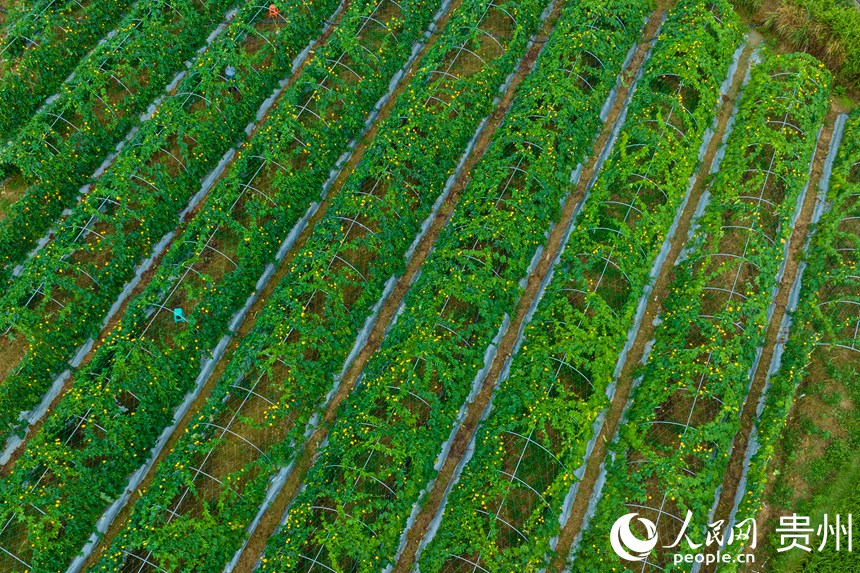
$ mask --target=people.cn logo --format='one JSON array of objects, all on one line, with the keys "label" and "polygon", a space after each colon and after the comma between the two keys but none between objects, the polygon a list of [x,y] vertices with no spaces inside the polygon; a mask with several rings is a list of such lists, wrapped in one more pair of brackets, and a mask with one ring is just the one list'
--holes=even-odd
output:
[{"label": "people.cn logo", "polygon": [[638,521],[645,527],[647,534],[647,539],[641,540],[631,531],[631,521],[639,515],[635,513],[629,513],[618,519],[614,524],[610,533],[610,539],[611,545],[616,554],[623,559],[630,561],[644,561],[657,543],[657,529],[655,524],[646,518],[638,517]]}]

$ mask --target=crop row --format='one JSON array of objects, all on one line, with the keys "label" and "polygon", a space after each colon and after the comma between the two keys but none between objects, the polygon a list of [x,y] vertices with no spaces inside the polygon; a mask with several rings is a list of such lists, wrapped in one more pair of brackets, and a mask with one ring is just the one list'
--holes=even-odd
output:
[{"label": "crop row", "polygon": [[[234,143],[245,138],[244,126],[254,119],[259,106],[285,76],[289,76],[293,59],[322,28],[325,19],[337,8],[336,0],[319,0],[311,4],[296,2],[282,8],[280,18],[273,19],[259,6],[246,5],[177,87],[177,93],[167,99],[124,149],[111,168],[62,223],[53,241],[31,260],[0,300],[7,340],[18,337],[6,351],[19,361],[0,389],[0,435],[4,438],[22,427],[18,413],[35,405],[77,348],[98,335],[102,320],[135,271],[135,267],[152,252],[157,242],[179,224],[178,215],[200,189],[202,181]],[[236,78],[230,81],[223,74],[226,66],[234,66]]]},{"label": "crop row", "polygon": [[[703,529],[727,464],[734,437],[740,426],[739,414],[770,316],[769,309],[785,256],[795,214],[804,191],[818,131],[828,106],[830,75],[818,62],[803,53],[786,56],[771,56],[755,67],[742,97],[735,127],[728,138],[719,172],[708,189],[711,198],[676,269],[647,362],[606,467],[606,480],[595,514],[584,533],[572,567],[574,571],[607,571],[620,566],[619,556],[607,549],[603,539],[614,521],[627,512],[635,512],[655,523],[662,548],[678,538],[690,510],[694,516],[685,534],[696,543],[704,542]],[[671,566],[670,550],[659,548],[646,561],[659,567]]]},{"label": "crop row", "polygon": [[13,26],[21,20],[35,17],[51,0],[5,0],[0,3],[0,34],[4,33],[5,29]]},{"label": "crop row", "polygon": [[[454,571],[468,563],[487,570],[538,570],[563,522],[562,513],[578,467],[583,463],[596,420],[608,403],[607,393],[651,269],[693,174],[702,137],[713,121],[722,83],[741,35],[729,4],[691,1],[680,2],[670,13],[628,108],[628,119],[576,222],[546,291],[524,335],[524,345],[514,357],[510,371],[493,398],[492,409],[475,438],[475,451],[447,502],[438,532],[420,559],[421,572]],[[699,62],[695,68],[683,65],[689,61]]]},{"label": "crop row", "polygon": [[[408,60],[413,44],[431,19],[433,6],[427,3],[392,2],[352,2],[328,42],[320,48],[294,84],[287,89],[248,148],[243,151],[227,176],[212,191],[206,206],[165,257],[158,275],[132,304],[116,337],[99,350],[86,374],[83,402],[72,400],[58,408],[56,432],[94,399],[108,405],[100,417],[105,432],[94,446],[70,455],[85,457],[104,454],[106,448],[128,460],[97,476],[101,484],[118,491],[158,436],[169,423],[173,411],[193,385],[202,357],[209,355],[232,328],[231,316],[239,309],[294,226],[323,189],[327,178],[352,139],[359,135],[374,104],[384,94],[390,78]],[[242,520],[239,511],[253,513],[254,507],[241,505],[228,520],[213,520],[210,513],[198,514],[197,498],[183,494],[172,510],[159,542],[149,537],[146,551],[139,554],[125,548],[134,541],[137,530],[152,535],[151,529],[132,526],[121,535],[118,551],[99,566],[105,569],[121,568],[147,560],[165,569],[219,570],[241,542],[242,533],[250,518]],[[80,488],[66,486],[61,495],[73,497],[91,488],[92,480],[83,480]],[[182,308],[187,322],[174,323],[172,308]],[[230,428],[230,422],[212,419],[212,427]],[[221,470],[207,467],[204,472],[220,480]],[[236,428],[220,437],[235,437]],[[117,384],[105,385],[105,380],[117,380]],[[146,519],[157,518],[145,512]]]},{"label": "crop row", "polygon": [[[847,385],[856,380],[860,358],[860,341],[858,337],[858,307],[860,303],[860,267],[857,256],[860,244],[860,116],[855,114],[848,122],[830,180],[827,209],[817,226],[808,250],[798,306],[792,318],[793,326],[782,356],[779,370],[771,377],[762,412],[756,428],[757,449],[751,458],[743,495],[740,499],[735,522],[739,523],[756,516],[764,501],[765,488],[771,478],[768,468],[793,405],[798,385],[829,379],[842,380]],[[737,552],[741,549],[739,545],[730,549]]]},{"label": "crop row", "polygon": [[494,339],[522,293],[522,277],[527,276],[552,222],[559,219],[560,205],[572,189],[570,173],[587,157],[600,126],[600,111],[616,81],[627,52],[638,35],[647,4],[584,2],[566,7],[536,65],[519,90],[511,111],[481,162],[476,166],[454,212],[406,298],[403,308],[380,349],[365,369],[359,389],[341,407],[343,413],[308,476],[305,488],[291,508],[284,528],[270,542],[262,570],[282,571],[304,564],[339,570],[377,570],[395,560],[399,538],[415,505],[442,462],[437,456],[457,424],[458,412],[474,385],[481,383],[486,356],[493,356]]},{"label": "crop row", "polygon": [[21,118],[28,118],[61,83],[74,68],[83,55],[117,23],[123,14],[133,4],[132,0],[102,0],[82,3],[75,0],[59,0],[5,25],[0,58],[0,141],[4,141],[15,133],[22,124]]},{"label": "crop row", "polygon": [[66,207],[77,198],[79,189],[125,135],[138,121],[138,117],[162,91],[178,70],[185,70],[184,64],[220,20],[224,11],[232,4],[231,0],[175,0],[137,3],[118,27],[115,35],[103,42],[77,66],[73,79],[62,86],[57,98],[36,113],[21,129],[11,147],[4,151],[7,172],[14,173],[4,184],[2,190],[5,198],[22,194],[11,206],[0,205],[0,265],[8,270],[20,262]]},{"label": "crop row", "polygon": [[1,26],[10,27],[19,25],[19,21],[38,17],[41,13],[55,4],[57,0],[4,0],[0,5],[3,9],[3,14],[4,20]]},{"label": "crop row", "polygon": [[[161,385],[156,376],[146,377],[151,364],[135,372],[146,380],[121,375],[116,379],[134,388],[137,381],[152,392],[147,403],[138,403],[134,392],[110,392],[111,368],[124,373],[140,355],[147,355],[153,363],[170,370],[176,370],[175,376],[180,379],[199,361],[201,351],[189,358],[182,369],[172,360],[169,347],[157,355],[146,354],[146,350],[155,350],[156,346],[148,342],[137,355],[128,354],[128,348],[110,344],[100,351],[88,368],[75,377],[76,387],[62,399],[56,411],[47,419],[42,432],[34,436],[9,478],[0,485],[2,521],[8,525],[0,539],[0,545],[38,570],[56,568],[79,550],[86,535],[91,531],[95,517],[105,506],[109,494],[116,496],[121,490],[120,476],[125,476],[143,461],[145,450],[151,447],[160,430],[172,416],[171,404],[176,402],[176,388]],[[266,45],[277,40],[277,49],[284,53],[284,60],[272,74],[288,73],[291,55],[295,55],[321,27],[324,19],[332,10],[331,4],[321,3],[296,6],[296,12],[281,11],[281,15],[297,24],[289,31],[279,23],[263,22],[268,38],[260,37],[258,45]],[[166,197],[145,196],[145,189],[140,189],[146,210],[117,208],[112,211],[113,221],[118,221],[127,226],[112,235],[114,254],[122,247],[131,250],[142,239],[143,215],[151,217],[149,224],[161,224],[163,233],[176,223],[170,213],[158,214],[160,207],[164,209]],[[159,175],[157,179],[165,191],[179,192],[196,188],[203,173],[199,165],[195,170],[196,175],[179,175],[162,156],[158,162],[146,165]],[[191,123],[194,110],[201,114],[210,109],[215,114],[227,113],[227,108],[210,108],[194,104],[189,112],[170,116],[176,123],[171,126],[166,123],[159,129],[184,133],[187,127],[195,130],[203,147],[203,132],[211,129],[215,121],[201,125]],[[26,399],[32,402],[44,388],[13,387],[10,383],[27,383],[21,372],[6,379],[7,413],[11,421],[16,408],[22,408],[16,401]],[[241,49],[243,28],[256,29],[251,22],[239,19],[233,34],[228,34],[230,45],[218,50],[230,58],[216,60],[215,68],[221,68],[224,61],[236,61],[235,49]],[[53,326],[46,324],[45,329],[63,341],[64,329],[75,317],[72,311],[87,314],[82,308],[72,309],[68,303]],[[93,276],[96,287],[92,293],[93,300],[100,294],[105,301],[109,295],[103,292],[111,277],[106,266],[101,277],[94,268],[87,277]],[[167,267],[167,273],[160,274],[160,280],[146,294],[151,305],[153,292],[166,286],[176,267]],[[211,89],[210,97],[239,98],[237,94],[216,83]],[[124,412],[128,415],[88,424],[89,415]],[[183,239],[191,240],[212,221],[203,219]],[[251,66],[260,63],[249,58],[245,66],[237,65],[237,69],[260,79]],[[244,114],[234,110],[236,122],[248,118],[256,107],[248,104]],[[129,442],[146,446],[126,455],[122,447]],[[74,488],[103,491],[105,497],[87,495]],[[225,192],[216,196],[216,204],[225,207],[217,200],[228,201],[229,193]],[[100,237],[108,234],[103,226],[93,226]],[[29,356],[31,364],[45,355],[37,352]],[[217,218],[218,210],[210,208],[202,212]],[[184,241],[175,251],[188,255]],[[124,337],[122,322],[113,336]],[[171,262],[183,262],[181,255],[172,255]],[[113,429],[114,435],[101,434],[103,428]],[[137,418],[143,423],[138,426],[128,422]],[[242,296],[241,292],[228,290],[233,297]],[[252,19],[259,9],[244,14]],[[177,105],[179,113],[185,109],[180,100]],[[58,348],[54,360],[63,360]],[[68,503],[53,505],[58,499],[65,499]],[[263,229],[270,229],[271,225],[260,221]],[[139,305],[134,319],[141,320]],[[256,217],[260,218],[260,207],[256,206]],[[74,294],[91,292],[82,288]],[[255,206],[246,199],[242,205]],[[213,62],[204,62],[206,71]],[[189,160],[187,167],[191,171],[193,161]],[[251,210],[241,216],[249,216],[255,212]],[[270,59],[273,55],[270,50],[265,58]],[[258,93],[258,102],[266,94]],[[92,410],[96,402],[102,407]],[[150,139],[144,139],[142,145],[147,145]],[[172,176],[174,185],[167,186]],[[96,433],[85,436],[83,431]],[[44,506],[40,511],[34,510],[38,506]],[[233,43],[240,44],[231,49]],[[93,208],[95,214],[102,213]],[[247,283],[247,277],[240,277]],[[62,350],[68,352],[68,345]]]},{"label": "crop row", "polygon": [[[86,414],[92,397],[103,398],[111,413],[121,413],[123,407],[131,411],[131,415],[141,418],[132,424],[128,415],[98,419],[99,426],[106,429],[104,436],[99,428],[89,425],[84,429],[81,439],[91,430],[101,439],[92,441],[93,446],[85,453],[99,455],[98,459],[114,461],[115,447],[127,457],[144,453],[158,431],[165,426],[170,413],[188,387],[188,381],[194,377],[184,373],[174,376],[170,371],[176,369],[178,349],[182,354],[182,362],[188,362],[189,367],[195,367],[201,354],[199,337],[212,334],[194,328],[198,325],[211,329],[216,328],[219,323],[200,320],[196,324],[184,323],[168,328],[172,324],[169,312],[160,314],[155,336],[163,335],[163,339],[157,338],[151,344],[148,332],[142,333],[146,344],[139,351],[128,354],[119,345],[115,353],[117,360],[113,369],[101,373],[82,392],[80,383],[73,388],[68,398],[69,412],[61,404],[52,420],[57,422],[54,433],[44,432],[46,443],[51,443],[56,432],[62,432],[61,422],[73,421],[75,412]],[[396,162],[403,152],[400,145],[409,139],[403,133],[412,133],[412,129],[435,125],[434,110],[422,107],[431,88],[424,86],[428,79],[436,79],[434,72],[440,68],[440,62],[451,49],[451,44],[457,44],[475,32],[468,27],[469,17],[461,18],[450,27],[454,32],[440,38],[434,46],[434,52],[427,56],[432,62],[432,67],[422,69],[408,90],[404,101],[399,103],[381,132],[387,134],[365,153],[364,168],[359,167],[359,174],[354,174],[350,201],[337,198],[329,210],[332,215],[323,221],[324,229],[316,238],[328,244],[317,248],[312,246],[306,255],[316,255],[337,249],[337,243],[329,243],[333,226],[340,228],[347,206],[364,211],[357,203],[366,203],[366,195],[361,195],[362,181],[371,173],[396,170],[403,176],[418,176],[404,167],[396,168]],[[472,77],[467,77],[452,85],[447,75],[440,82],[458,96],[449,103],[456,109],[462,109],[461,117],[472,116],[472,122],[453,122],[444,139],[455,144],[455,148],[445,147],[440,149],[434,140],[420,140],[421,149],[409,149],[414,156],[422,158],[424,172],[435,178],[425,177],[426,184],[440,190],[454,166],[459,155],[482,116],[491,104],[497,87],[513,65],[512,57],[508,55],[485,73]],[[405,206],[401,215],[411,223],[401,238],[400,256],[392,256],[392,261],[402,264],[402,256],[411,237],[416,233],[421,221],[431,206],[435,197],[425,197],[425,201],[416,212]],[[343,81],[351,81],[353,77],[347,68],[362,69],[348,61],[359,56],[355,55],[341,60],[327,60],[325,68],[330,72],[344,73]],[[308,169],[297,170],[313,159],[302,146],[296,158],[295,179],[300,181],[310,173]],[[229,303],[242,295],[240,291],[223,284],[222,296],[216,308],[219,313],[223,303]],[[230,265],[229,259],[220,258],[220,252],[231,252],[223,248],[235,238],[228,234],[223,236],[224,242],[215,246],[215,265]],[[210,309],[205,304],[194,306],[196,300],[176,301],[203,317]],[[312,88],[322,97],[326,90],[313,84],[312,77],[297,93],[296,102]],[[204,296],[211,286],[204,281],[197,284],[196,293],[184,290],[196,298]],[[189,332],[183,337],[176,337],[173,343],[179,347],[171,351],[169,344],[171,330]],[[197,246],[205,252],[205,257],[214,256],[204,247],[208,236],[201,234]],[[339,94],[332,94],[329,100],[333,106],[340,101]],[[312,122],[314,110],[311,105],[304,119]],[[283,133],[284,146],[291,141],[293,134]],[[524,36],[529,32],[525,29],[518,37],[520,46],[525,43]],[[253,248],[260,248],[259,244],[252,246],[249,234],[243,242]],[[320,146],[325,143],[328,134],[320,134]],[[395,136],[391,133],[396,125],[403,132]],[[387,2],[384,9],[391,11],[397,6]],[[287,184],[287,177],[292,178],[293,173],[284,174],[283,186]],[[450,66],[451,77],[461,69]],[[401,221],[392,215],[388,220],[395,224]],[[142,443],[141,434],[149,438],[149,444]],[[100,387],[109,386],[114,391],[100,391]],[[234,222],[227,231],[239,229]],[[23,458],[16,468],[16,473],[25,462]],[[100,361],[96,358],[92,363],[94,370]],[[124,390],[132,390],[135,394],[129,397]],[[301,99],[300,105],[306,107],[307,99]],[[381,253],[389,254],[392,249],[383,249]],[[298,120],[299,110],[292,110]],[[266,202],[259,202],[261,212]],[[191,273],[180,266],[180,272]],[[132,332],[128,336],[136,337],[138,332]],[[54,488],[51,494],[56,494],[60,488]],[[26,462],[39,463],[35,458]],[[115,387],[127,383],[128,387]],[[116,405],[115,395],[121,403]],[[411,118],[414,123],[408,123],[407,118]],[[190,319],[195,319],[194,314],[189,314]],[[73,423],[70,429],[74,431],[76,427]],[[472,84],[479,86],[472,91]],[[80,513],[72,510],[69,515]],[[390,276],[390,268],[384,277]],[[289,276],[286,280],[292,284],[292,280]],[[38,446],[34,444],[34,451],[38,451]],[[374,302],[378,295],[378,291],[373,297]],[[19,484],[10,489],[21,488]],[[182,386],[174,388],[172,383]],[[321,110],[330,113],[335,110]],[[107,352],[102,356],[111,357]],[[327,378],[326,387],[331,383]],[[125,331],[119,336],[127,336]],[[234,536],[241,532],[233,531]],[[443,166],[450,165],[450,170]],[[222,323],[227,316],[222,316]],[[345,143],[349,138],[343,137]]]},{"label": "crop row", "polygon": [[[288,272],[220,380],[198,419],[161,465],[152,486],[100,566],[113,570],[129,559],[147,559],[161,566],[196,543],[173,537],[180,531],[217,531],[229,549],[235,549],[266,494],[268,480],[292,459],[310,417],[324,397],[391,276],[403,273],[404,257],[423,220],[430,214],[482,117],[491,110],[497,89],[512,70],[536,24],[540,6],[529,4],[527,12],[509,3],[492,10],[488,2],[471,1],[459,6],[445,31],[439,35],[362,160],[294,260]],[[483,34],[478,24],[489,11],[508,32],[491,38]],[[437,122],[439,106],[443,106],[460,121]],[[517,14],[520,26],[498,18],[507,12]],[[154,545],[152,535],[164,541]],[[461,50],[468,45],[474,56]]]}]

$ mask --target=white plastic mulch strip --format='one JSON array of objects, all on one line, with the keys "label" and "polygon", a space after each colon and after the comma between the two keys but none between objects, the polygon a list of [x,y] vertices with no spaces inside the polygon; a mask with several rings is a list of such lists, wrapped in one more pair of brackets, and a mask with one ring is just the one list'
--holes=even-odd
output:
[{"label": "white plastic mulch strip", "polygon": [[[149,121],[168,95],[186,75],[188,71],[199,58],[206,53],[212,43],[226,28],[238,10],[234,8],[226,13],[221,24],[213,31],[192,59],[185,62],[185,69],[178,71],[163,91],[148,107],[147,111],[139,116],[139,122]],[[109,169],[125,146],[132,140],[139,130],[139,125],[135,125],[129,131],[124,138],[117,143],[113,152],[109,154],[95,171],[90,179],[96,181]],[[28,254],[24,262],[15,266],[12,272],[13,277],[20,276],[27,261],[31,259],[45,247],[58,230],[55,225],[49,229]],[[78,202],[80,203],[93,187],[91,182],[80,187]],[[71,214],[71,209],[66,209],[61,213],[63,217]]]},{"label": "white plastic mulch strip", "polygon": [[[796,310],[802,286],[803,275],[807,266],[805,261],[800,261],[795,281],[791,286],[788,303],[780,327],[773,354],[766,377],[765,384],[757,404],[755,424],[752,429],[744,459],[741,478],[735,496],[732,510],[728,522],[728,530],[734,527],[739,506],[746,490],[750,460],[758,452],[757,430],[771,384],[771,378],[779,371],[784,350],[790,334],[793,314]],[[832,167],[840,144],[844,134],[844,126],[848,118],[847,114],[841,114],[836,120],[832,137],[824,165],[823,173],[819,182],[816,204],[810,224],[810,230],[802,250],[805,257],[817,224],[827,208],[827,197]]]},{"label": "white plastic mulch strip", "polygon": [[[649,275],[650,281],[644,289],[637,308],[637,313],[616,367],[613,382],[606,388],[610,403],[614,398],[617,381],[632,346],[638,334],[650,294],[670,252],[683,213],[687,208],[692,190],[698,178],[699,169],[689,179],[685,196],[676,213],[675,217]],[[569,552],[568,559],[572,559],[578,549],[582,536],[595,512],[606,480],[606,458],[600,464],[594,489],[588,503],[582,524]],[[753,54],[742,82],[742,87],[735,102],[719,147],[712,164],[709,168],[709,173],[716,172],[724,155],[726,143],[733,126],[742,94],[742,88],[749,82],[751,66],[759,60]],[[748,36],[736,50],[726,78],[720,88],[720,95],[725,96],[731,87],[743,52],[749,44]],[[578,478],[582,476],[605,419],[606,410],[597,416],[593,435],[587,446],[585,461],[575,472]],[[711,196],[706,188],[697,204],[686,240],[688,244],[698,226],[696,222],[703,214]],[[635,392],[642,380],[641,376],[634,379],[620,418],[619,424],[612,441],[616,443],[620,437],[618,431],[628,420],[627,415]],[[719,118],[715,115],[713,127],[707,129],[699,149],[698,162],[702,163]],[[565,502],[568,515],[579,486],[579,482],[575,482]],[[646,345],[639,364],[645,365],[655,341],[652,337]],[[691,247],[686,247],[680,253],[673,265],[679,264],[687,255]],[[652,321],[655,326],[661,323],[659,315]],[[614,462],[615,452],[609,451],[610,462]],[[569,564],[562,573],[570,573]]]},{"label": "white plastic mulch strip", "polygon": [[[641,68],[624,102],[623,108],[595,164],[594,174],[588,184],[583,197],[576,206],[560,243],[560,247],[554,258],[546,275],[539,286],[535,297],[531,303],[518,330],[512,354],[506,357],[501,371],[495,383],[493,393],[509,376],[512,359],[522,345],[525,327],[530,321],[552,277],[553,270],[560,260],[562,253],[572,231],[574,223],[588,196],[588,191],[594,183],[602,165],[608,156],[626,116],[627,107],[641,75]],[[477,431],[473,432],[466,450],[457,465],[447,486],[441,503],[418,547],[415,560],[418,561],[424,548],[432,541],[439,528],[450,493],[459,480],[465,466],[474,454]],[[617,98],[617,93],[621,80],[620,75],[601,109],[600,118],[605,121]],[[539,246],[532,259],[527,274],[520,282],[521,289],[527,284],[528,277],[533,273],[544,251],[544,246]],[[584,168],[584,164],[578,164],[570,176],[571,189],[575,188],[580,180]],[[621,69],[626,70],[638,47],[635,43],[628,52]],[[485,420],[492,410],[492,395],[479,420],[478,427]],[[460,426],[460,415],[450,438],[449,443]],[[506,314],[502,330],[507,331],[509,318]],[[569,194],[560,200],[563,205],[569,198]],[[549,238],[555,223],[546,231]],[[643,64],[651,53],[649,48]],[[481,379],[487,374],[482,371]],[[499,334],[504,334],[501,329]]]}]

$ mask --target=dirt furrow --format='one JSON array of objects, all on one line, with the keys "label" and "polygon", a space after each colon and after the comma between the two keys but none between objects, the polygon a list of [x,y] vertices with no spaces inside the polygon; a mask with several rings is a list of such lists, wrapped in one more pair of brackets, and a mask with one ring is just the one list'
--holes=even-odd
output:
[{"label": "dirt furrow", "polygon": [[[740,414],[741,428],[733,441],[731,454],[714,514],[711,523],[723,519],[727,523],[733,508],[734,502],[741,479],[751,433],[756,424],[757,406],[767,381],[768,367],[771,363],[777,343],[782,335],[781,328],[787,309],[791,289],[797,277],[799,263],[803,255],[803,247],[810,230],[810,224],[817,201],[816,191],[824,169],[824,163],[830,144],[838,111],[832,107],[826,118],[818,140],[805,199],[789,240],[789,250],[776,296],[773,302],[774,308],[767,331],[765,341],[751,385]],[[701,567],[701,573],[714,573],[716,564],[706,564]],[[706,547],[706,553],[715,553],[720,547],[716,544]]]},{"label": "dirt furrow", "polygon": [[274,533],[290,504],[300,489],[320,447],[337,417],[339,405],[350,395],[369,359],[379,347],[391,322],[417,274],[426,259],[442,229],[447,223],[462,191],[468,183],[471,170],[481,158],[492,137],[501,124],[511,105],[519,85],[532,69],[539,53],[558,19],[564,3],[559,1],[544,23],[538,35],[532,42],[495,109],[487,119],[479,134],[472,151],[462,166],[461,175],[454,183],[447,198],[441,206],[426,232],[419,242],[404,272],[381,307],[367,340],[345,373],[337,391],[330,401],[319,425],[303,446],[283,487],[258,524],[234,570],[239,573],[252,571],[264,549],[269,537]]},{"label": "dirt furrow", "polygon": [[[141,123],[150,120],[168,98],[195,63],[204,57],[215,41],[228,27],[238,10],[235,6],[226,12],[222,21],[209,35],[202,46],[190,59],[186,60],[163,90],[139,116],[138,120],[107,154],[102,162],[93,173],[86,184],[82,186],[76,205],[80,204],[99,179],[107,172],[119,156],[122,150],[133,138],[140,128]],[[42,251],[56,234],[64,216],[61,215],[27,255],[25,259],[14,267],[12,273],[13,278],[19,276],[28,262]],[[47,101],[37,113],[40,113],[51,103]],[[56,93],[54,98],[59,97]]]},{"label": "dirt furrow", "polygon": [[622,73],[616,98],[573,191],[567,198],[558,223],[552,230],[543,256],[530,276],[508,328],[499,345],[498,350],[478,393],[454,439],[449,453],[408,534],[405,547],[391,573],[405,573],[410,570],[422,541],[444,501],[448,488],[489,403],[500,375],[513,352],[524,321],[557,254],[563,246],[564,238],[575,214],[577,206],[582,200],[599,167],[598,163],[604,149],[611,144],[611,138],[626,103],[636,77],[644,63],[652,41],[659,27],[666,6],[669,2],[663,1],[652,14],[643,31],[642,38],[627,67]]},{"label": "dirt furrow", "polygon": [[721,101],[714,133],[709,143],[683,211],[679,219],[669,252],[653,286],[652,295],[646,305],[641,324],[619,375],[614,396],[607,410],[605,419],[588,460],[574,500],[570,516],[559,537],[555,557],[547,571],[562,571],[572,546],[581,531],[589,503],[593,495],[600,469],[619,424],[631,391],[635,370],[645,353],[647,344],[654,336],[654,318],[658,315],[674,276],[674,264],[685,245],[697,206],[707,185],[712,165],[722,144],[748,69],[754,49],[763,39],[753,31],[741,55],[729,88]]},{"label": "dirt furrow", "polygon": [[[228,172],[239,153],[234,153],[231,159],[223,166],[219,164],[212,172],[222,171],[210,182],[205,194],[195,194],[191,201],[198,201],[180,219],[173,231],[173,239],[163,244],[159,244],[160,248],[144,266],[138,277],[134,278],[127,286],[137,279],[137,284],[121,293],[116,302],[117,306],[113,314],[109,315],[97,339],[84,344],[81,348],[90,347],[74,368],[77,372],[91,360],[110,332],[120,323],[130,303],[145,290],[149,283],[155,276],[163,258],[170,250],[177,238],[181,237],[188,225],[206,205],[206,196]],[[314,57],[313,47],[325,42],[335,29],[351,0],[344,0],[339,7],[335,17],[326,21],[326,26],[321,35],[311,43],[309,52],[291,71],[290,75],[278,90],[275,98],[261,118],[255,123],[254,127],[244,140],[234,148],[238,151],[253,138],[258,130],[266,123],[270,113],[278,104],[278,100],[300,75],[302,71]],[[40,417],[28,428],[25,436],[12,452],[9,458],[0,468],[0,478],[8,476],[14,467],[15,463],[25,449],[29,438],[37,434],[39,430],[60,402],[67,391],[73,386],[75,376],[74,371],[67,379]],[[80,349],[75,357],[79,357]]]},{"label": "dirt furrow", "polygon": [[[292,259],[303,247],[317,222],[323,217],[332,198],[336,196],[377,134],[380,126],[390,114],[399,95],[406,87],[420,65],[422,58],[434,43],[437,36],[433,32],[429,39],[414,58],[395,89],[380,110],[371,126],[364,134],[332,183],[325,198],[280,263],[277,269],[250,308],[232,340],[210,375],[206,384],[186,413],[178,423],[172,435],[137,489],[131,495],[125,507],[119,513],[105,534],[98,547],[87,560],[84,570],[98,562],[104,550],[109,547],[113,538],[125,525],[135,503],[146,491],[151,484],[157,467],[173,448],[185,429],[209,398],[212,390],[212,382],[220,378],[243,337],[253,329],[258,314],[265,306],[277,286],[289,271]],[[435,24],[435,30],[442,28],[462,0],[455,0],[449,4],[446,12]],[[339,16],[332,23],[332,28],[315,43],[322,44],[340,20]],[[119,319],[120,312],[104,332],[108,332]],[[152,276],[160,263],[159,259],[148,273]],[[136,289],[135,295],[144,289],[143,284]],[[345,12],[348,0],[341,13]]]}]

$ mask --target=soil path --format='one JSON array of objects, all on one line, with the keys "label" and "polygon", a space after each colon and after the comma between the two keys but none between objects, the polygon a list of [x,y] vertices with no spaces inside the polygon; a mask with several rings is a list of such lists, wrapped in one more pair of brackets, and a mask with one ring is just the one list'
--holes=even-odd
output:
[{"label": "soil path", "polygon": [[560,535],[554,558],[547,572],[562,571],[573,544],[581,530],[589,502],[594,492],[595,485],[610,444],[617,431],[624,409],[629,397],[636,367],[642,359],[647,344],[654,336],[653,321],[660,311],[674,276],[674,264],[685,244],[696,208],[709,180],[708,176],[717,152],[721,145],[755,47],[763,39],[756,33],[752,33],[740,59],[730,87],[720,104],[715,132],[710,141],[685,208],[679,220],[672,245],[656,280],[636,337],[620,373],[613,399],[606,413],[606,417],[585,468],[578,492],[574,499],[570,516]]},{"label": "soil path", "polygon": [[[780,334],[781,325],[786,312],[789,296],[792,286],[796,280],[799,263],[803,256],[803,247],[810,229],[810,223],[817,200],[817,190],[833,133],[835,120],[838,114],[836,109],[832,108],[826,118],[816,148],[807,193],[799,216],[790,237],[788,257],[785,262],[785,270],[774,301],[775,307],[767,331],[765,341],[752,384],[741,411],[741,428],[734,438],[732,449],[713,521],[724,519],[727,524],[742,476],[751,433],[757,422],[757,406],[767,381],[767,375]],[[701,573],[714,573],[715,564],[702,566]],[[715,553],[717,546],[713,544],[706,553]]]},{"label": "soil path", "polygon": [[[249,310],[236,335],[227,348],[198,397],[177,425],[173,433],[147,475],[114,521],[85,565],[84,569],[91,567],[100,559],[103,552],[125,525],[134,504],[146,491],[151,484],[157,467],[173,448],[185,429],[207,401],[213,388],[213,382],[220,378],[243,337],[252,330],[258,314],[265,306],[277,286],[288,272],[293,258],[302,248],[311,234],[315,225],[324,215],[328,206],[351,174],[378,133],[379,127],[390,114],[399,95],[408,85],[424,56],[437,38],[435,32],[422,48],[399,83],[379,112],[371,128],[365,132],[352,154],[329,189],[326,197],[321,204],[278,267],[276,271]],[[447,12],[437,21],[435,29],[440,30],[463,0],[454,0],[449,6]],[[333,31],[347,7],[348,0],[343,9],[323,36],[316,41],[316,46],[322,45]],[[122,313],[117,313],[114,322],[118,322]],[[156,261],[151,268],[156,269],[160,261]],[[269,110],[278,106],[276,101]],[[140,284],[135,294],[143,288]],[[197,207],[202,208],[203,202]]]},{"label": "soil path", "polygon": [[420,511],[408,533],[406,547],[391,573],[406,573],[410,570],[422,541],[431,523],[443,504],[448,487],[489,403],[500,375],[508,358],[513,353],[523,321],[559,251],[566,231],[597,167],[598,159],[609,140],[621,113],[635,77],[643,64],[652,40],[659,26],[667,1],[663,1],[650,17],[638,46],[626,70],[622,72],[621,83],[614,103],[575,188],[566,200],[560,219],[551,232],[544,255],[534,270],[518,303],[509,327],[500,342],[496,356],[478,393],[454,439],[451,449]]},{"label": "soil path", "polygon": [[441,230],[449,219],[462,191],[468,183],[471,170],[481,158],[495,132],[501,124],[523,79],[530,73],[548,35],[554,27],[564,3],[559,3],[545,22],[536,39],[523,58],[509,86],[481,132],[472,153],[466,160],[460,177],[454,184],[448,196],[418,246],[404,273],[398,280],[392,292],[381,308],[367,341],[345,374],[338,390],[328,405],[321,424],[304,445],[284,486],[264,515],[249,541],[234,571],[238,573],[252,572],[270,537],[275,532],[287,509],[299,490],[320,446],[337,417],[339,404],[349,396],[365,366],[374,352],[379,348],[386,331],[417,273],[423,264]]},{"label": "soil path", "polygon": [[[116,312],[110,318],[96,340],[79,365],[66,380],[60,391],[40,418],[28,428],[26,436],[16,448],[7,462],[0,467],[0,479],[9,475],[13,469],[16,462],[25,450],[29,439],[37,433],[60,402],[67,391],[73,386],[76,372],[80,371],[94,356],[95,352],[104,342],[109,334],[121,321],[130,303],[145,290],[159,268],[163,259],[194,217],[206,207],[208,197],[204,197],[194,208],[186,214],[173,230],[174,238],[152,261],[147,270],[141,274],[140,280],[127,296]],[[318,46],[325,42],[333,32],[348,7],[350,0],[345,0],[336,18],[328,20],[323,33],[314,41],[314,46]],[[312,61],[314,54],[312,49],[307,57],[289,77],[287,83],[278,93],[278,100],[301,74],[303,69]],[[269,116],[279,103],[276,99],[261,119],[256,124],[250,135],[236,147],[237,151],[253,139],[258,130],[264,126]],[[209,188],[208,194],[229,171],[238,156],[237,152],[227,164],[220,175]]]}]

